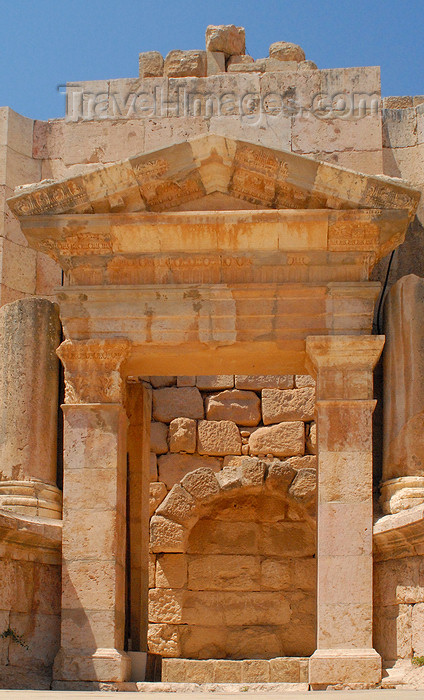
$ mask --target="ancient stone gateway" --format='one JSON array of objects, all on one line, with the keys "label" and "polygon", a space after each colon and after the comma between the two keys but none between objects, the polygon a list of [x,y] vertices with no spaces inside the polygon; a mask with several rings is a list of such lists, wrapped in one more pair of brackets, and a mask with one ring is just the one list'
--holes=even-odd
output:
[{"label": "ancient stone gateway", "polygon": [[[318,475],[316,550],[318,564],[316,646],[309,660],[309,682],[314,686],[341,683],[377,683],[381,677],[381,660],[372,643],[372,416],[374,408],[372,373],[383,347],[383,337],[371,335],[375,300],[380,286],[368,279],[375,263],[402,242],[420,195],[399,180],[364,175],[290,153],[210,134],[162,150],[136,156],[73,178],[27,187],[8,201],[31,246],[55,258],[65,272],[65,284],[56,294],[66,339],[59,348],[66,379],[64,462],[63,584],[61,647],[54,666],[55,681],[122,681],[129,678],[129,659],[124,650],[125,625],[126,511],[129,503],[131,588],[138,597],[131,620],[133,638],[140,640],[147,629],[143,582],[148,563],[146,481],[143,476],[148,468],[148,393],[138,379],[146,375],[249,375],[312,374],[317,381]],[[193,471],[171,490],[152,518],[152,549],[162,553],[195,554],[199,526],[216,511],[224,512],[232,493],[240,495],[240,503],[288,500],[282,473],[249,457],[218,472],[205,468]],[[157,592],[151,595],[152,624],[169,624],[163,608],[173,611],[174,627],[191,619],[200,599],[187,591],[169,588],[162,605]],[[305,548],[314,531],[306,506],[302,506]],[[264,598],[258,598],[259,612],[252,609],[253,622],[265,622]],[[134,427],[145,432],[142,452],[134,447]],[[282,623],[290,614],[283,599],[274,614]],[[205,561],[190,561],[200,577]],[[227,625],[223,595],[218,606]],[[226,595],[228,607],[235,605],[236,596]],[[127,451],[129,455],[129,486],[127,499]]]}]

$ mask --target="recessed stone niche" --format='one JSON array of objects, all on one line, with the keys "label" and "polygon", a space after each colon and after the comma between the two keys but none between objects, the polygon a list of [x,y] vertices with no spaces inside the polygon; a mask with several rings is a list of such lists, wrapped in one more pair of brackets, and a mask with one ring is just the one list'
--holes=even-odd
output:
[{"label": "recessed stone niche", "polygon": [[[315,502],[316,458],[314,438],[314,381],[308,376],[250,377],[227,375],[218,377],[150,377],[153,391],[152,455],[149,622],[149,650],[166,658],[201,660],[245,660],[227,667],[225,661],[204,668],[202,673],[212,681],[246,682],[249,675],[247,661],[271,660],[263,670],[264,677],[280,682],[301,682],[299,659],[310,656],[316,648],[316,583]],[[163,680],[194,682],[200,669],[193,663],[183,670],[181,665],[168,663],[163,670]],[[275,662],[282,657],[298,657],[290,666]]]}]

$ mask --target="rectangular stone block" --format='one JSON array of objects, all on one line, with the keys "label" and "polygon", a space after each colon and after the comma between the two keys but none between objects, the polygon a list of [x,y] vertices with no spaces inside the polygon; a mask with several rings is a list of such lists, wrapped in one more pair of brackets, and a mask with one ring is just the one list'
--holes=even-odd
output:
[{"label": "rectangular stone block", "polygon": [[231,555],[203,555],[198,556],[190,556],[188,568],[188,589],[193,590],[235,590],[246,591],[259,590],[260,568],[259,559],[253,556]]},{"label": "rectangular stone block", "polygon": [[196,385],[198,389],[207,391],[211,390],[222,389],[230,389],[234,387],[234,375],[215,375],[211,376],[196,376]]},{"label": "rectangular stone block", "polygon": [[298,657],[282,657],[269,660],[270,672],[270,682],[275,683],[299,683],[308,681],[307,677],[305,678],[304,668],[305,664],[307,665],[309,660]]},{"label": "rectangular stone block", "polygon": [[315,405],[315,390],[311,387],[304,387],[306,388],[279,390],[280,389],[262,389],[262,412],[264,425],[268,425],[285,421],[308,421],[314,419]]},{"label": "rectangular stone block", "polygon": [[373,504],[370,497],[366,502],[358,503],[342,503],[338,502],[320,503],[318,507],[319,537],[319,557],[325,556],[338,555],[345,557],[360,555],[370,556],[372,552],[372,533],[371,528]]},{"label": "rectangular stone block", "polygon": [[330,452],[361,452],[372,451],[372,413],[375,405],[375,401],[326,401],[320,403],[318,414],[318,449]]},{"label": "rectangular stone block", "polygon": [[217,521],[202,519],[196,525],[191,532],[188,544],[188,552],[191,554],[233,554],[236,552],[244,555],[258,553],[258,542],[260,533],[258,524],[252,522],[246,522],[238,523],[236,528],[232,522]]},{"label": "rectangular stone block", "polygon": [[233,421],[227,420],[214,421],[210,420],[200,420],[198,423],[198,453],[203,454],[216,456],[233,455],[241,454],[241,438],[239,430],[237,426]]},{"label": "rectangular stone block", "polygon": [[268,683],[270,680],[270,661],[257,659],[251,660],[242,660],[242,682],[251,683]]},{"label": "rectangular stone block", "polygon": [[214,663],[214,683],[240,683],[242,680],[242,663],[244,662],[233,660],[216,660]]},{"label": "rectangular stone block", "polygon": [[318,477],[319,481],[318,496],[319,503],[326,503],[332,501],[347,503],[359,503],[370,499],[372,491],[372,452],[331,452],[321,449],[318,456],[319,464]]},{"label": "rectangular stone block", "polygon": [[261,554],[271,556],[291,557],[292,556],[312,556],[315,552],[315,534],[306,523],[292,523],[278,522],[280,523],[263,524],[260,530],[259,537],[259,549]]},{"label": "rectangular stone block", "polygon": [[291,389],[294,385],[294,379],[293,375],[278,375],[274,376],[270,375],[235,375],[235,387],[239,389],[259,391],[266,388],[273,389]]},{"label": "rectangular stone block", "polygon": [[156,588],[179,589],[185,587],[187,580],[187,559],[184,554],[172,553],[165,554],[160,554],[157,556],[156,567]]},{"label": "rectangular stone block", "polygon": [[269,427],[259,428],[249,437],[249,448],[250,454],[259,455],[266,455],[270,454],[281,457],[287,457],[297,455],[303,455],[305,450],[305,432],[304,423],[299,421],[294,421],[280,423]]}]

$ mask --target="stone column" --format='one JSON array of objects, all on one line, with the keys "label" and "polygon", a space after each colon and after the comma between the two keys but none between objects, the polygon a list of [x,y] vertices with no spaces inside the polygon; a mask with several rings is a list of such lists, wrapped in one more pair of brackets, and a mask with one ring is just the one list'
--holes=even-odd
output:
[{"label": "stone column", "polygon": [[391,289],[385,305],[385,320],[386,342],[384,354],[384,434],[383,467],[381,491],[381,502],[384,513],[394,513],[424,503],[424,322],[424,280],[414,275],[409,275],[400,279]]},{"label": "stone column", "polygon": [[317,593],[317,650],[310,659],[310,683],[316,687],[338,684],[372,685],[381,681],[381,659],[372,646],[372,614],[373,610],[372,557],[373,501],[372,476],[372,416],[375,405],[373,398],[373,369],[382,351],[384,340],[383,336],[324,336],[306,338],[307,368],[317,379],[318,510],[317,541],[318,588]]},{"label": "stone column", "polygon": [[100,341],[63,342],[57,351],[65,367],[64,444],[64,480],[61,648],[55,660],[53,672],[56,688],[76,687],[74,681],[128,681],[130,670],[130,659],[124,651],[125,601],[127,417],[123,405],[124,382],[119,371],[129,349],[128,340],[112,339]]},{"label": "stone column", "polygon": [[3,306],[0,311],[0,507],[24,515],[60,519],[62,495],[56,485],[57,469],[57,432],[59,367],[56,350],[60,342],[60,323],[57,305],[43,298],[26,298]]}]

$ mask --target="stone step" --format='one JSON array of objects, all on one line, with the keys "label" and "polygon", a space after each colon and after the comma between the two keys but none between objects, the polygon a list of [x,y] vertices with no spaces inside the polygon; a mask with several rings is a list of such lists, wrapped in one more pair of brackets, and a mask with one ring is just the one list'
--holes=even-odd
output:
[{"label": "stone step", "polygon": [[228,694],[247,693],[251,692],[258,693],[270,693],[274,694],[286,692],[306,692],[310,689],[308,683],[206,683],[202,684],[194,683],[187,683],[159,682],[155,683],[139,682],[136,683],[137,691],[142,692],[161,693],[159,692],[174,693],[212,693]]}]

